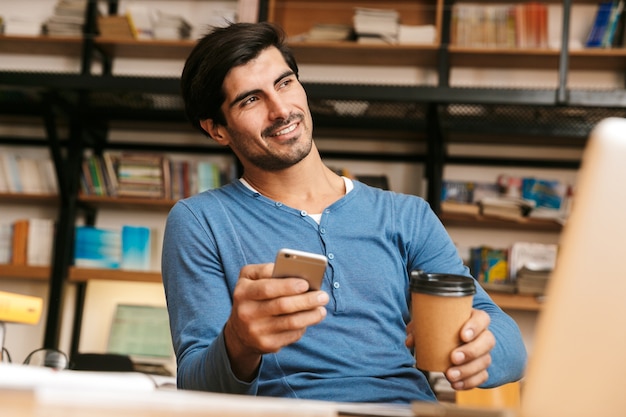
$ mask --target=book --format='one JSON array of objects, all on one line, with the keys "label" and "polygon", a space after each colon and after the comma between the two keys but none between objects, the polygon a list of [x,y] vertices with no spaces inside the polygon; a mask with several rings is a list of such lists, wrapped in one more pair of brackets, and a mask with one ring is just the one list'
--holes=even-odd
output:
[{"label": "book", "polygon": [[538,296],[545,295],[546,290],[552,269],[533,269],[526,267],[522,267],[518,272],[515,282],[516,288],[518,293],[524,295],[534,295]]},{"label": "book", "polygon": [[149,227],[124,225],[121,231],[121,261],[120,268],[128,270],[137,270],[146,271],[150,270],[151,258],[151,231]]},{"label": "book", "polygon": [[0,169],[3,170],[7,185],[8,191],[12,193],[22,193],[22,187],[20,179],[20,174],[19,170],[17,157],[14,153],[10,152],[0,152]]},{"label": "book", "polygon": [[91,226],[77,226],[75,232],[74,261],[74,266],[97,268],[108,268],[115,269],[119,268],[121,260],[121,236],[119,231]]},{"label": "book", "polygon": [[42,298],[38,297],[0,291],[0,322],[7,322],[29,324],[35,325],[39,322],[41,315],[43,306],[43,302]]},{"label": "book", "polygon": [[599,4],[595,15],[594,22],[585,42],[585,47],[602,47],[603,38],[608,26],[613,5],[613,1],[604,1]]},{"label": "book", "polygon": [[33,266],[47,266],[51,265],[55,231],[54,220],[43,218],[28,218],[28,224],[27,246],[26,253],[26,264]]},{"label": "book", "polygon": [[154,38],[153,23],[153,13],[146,5],[129,4],[126,9],[126,14],[130,27],[132,33],[135,39],[140,40],[148,40]]},{"label": "book", "polygon": [[452,201],[442,201],[440,205],[443,213],[454,213],[458,214],[479,215],[480,213],[480,208],[478,204],[472,203],[466,203],[450,200]]},{"label": "book", "polygon": [[520,220],[526,218],[534,207],[535,205],[534,201],[522,199],[523,198],[499,197],[488,197],[480,200],[480,213],[485,216],[489,216],[494,217],[511,220]]},{"label": "book", "polygon": [[523,269],[527,271],[532,270],[551,270],[555,267],[558,251],[558,245],[532,242],[521,242],[516,242],[511,245],[509,260],[509,275],[513,281],[517,278],[518,272]]},{"label": "book", "polygon": [[485,283],[489,284],[509,282],[508,265],[508,249],[496,248],[492,248],[488,246],[474,247],[470,249],[470,260],[468,265],[473,276],[477,279],[479,283]]},{"label": "book", "polygon": [[613,40],[616,34],[616,31],[623,12],[624,6],[624,0],[613,0],[609,20],[607,24],[607,28],[604,34],[602,41],[602,47],[607,48],[611,48],[613,45]]},{"label": "book", "polygon": [[14,221],[12,227],[12,246],[11,263],[14,265],[26,265],[27,255],[27,246],[29,223],[29,219],[19,219]]},{"label": "book", "polygon": [[0,264],[11,264],[12,244],[12,225],[8,223],[0,224]]}]

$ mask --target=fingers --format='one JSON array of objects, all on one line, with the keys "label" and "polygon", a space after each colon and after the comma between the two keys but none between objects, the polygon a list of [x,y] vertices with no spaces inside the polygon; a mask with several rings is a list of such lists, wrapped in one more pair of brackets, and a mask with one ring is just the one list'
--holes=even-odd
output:
[{"label": "fingers", "polygon": [[407,335],[405,341],[405,345],[410,349],[414,348],[415,345],[415,341],[413,331],[413,322],[411,321],[407,324],[406,331]]},{"label": "fingers", "polygon": [[234,333],[229,337],[233,350],[255,352],[259,354],[275,352],[301,338],[307,327],[318,323],[326,317],[325,305],[329,302],[329,295],[323,291],[308,291],[308,284],[305,280],[297,278],[271,278],[273,264],[245,265],[240,272],[240,277],[233,293],[233,306],[227,327]]},{"label": "fingers", "polygon": [[480,385],[488,379],[488,374],[487,369],[491,364],[491,357],[490,352],[494,348],[496,341],[494,336],[488,328],[490,321],[490,317],[486,312],[479,310],[473,310],[471,317],[462,328],[460,336],[463,344],[452,352],[451,359],[453,366],[446,371],[446,377],[450,382],[453,388],[459,390],[471,389]]}]

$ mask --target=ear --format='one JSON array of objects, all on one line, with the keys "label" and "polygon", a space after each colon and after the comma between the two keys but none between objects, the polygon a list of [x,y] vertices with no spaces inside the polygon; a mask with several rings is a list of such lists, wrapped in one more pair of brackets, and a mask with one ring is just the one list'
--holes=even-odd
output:
[{"label": "ear", "polygon": [[228,145],[228,139],[223,130],[222,126],[214,122],[213,119],[206,119],[200,121],[200,126],[217,142],[222,145]]}]

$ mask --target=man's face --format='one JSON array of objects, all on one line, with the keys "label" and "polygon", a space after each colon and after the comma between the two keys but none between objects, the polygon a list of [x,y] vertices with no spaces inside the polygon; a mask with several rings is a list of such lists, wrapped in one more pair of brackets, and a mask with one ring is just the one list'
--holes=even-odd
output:
[{"label": "man's face", "polygon": [[253,165],[263,170],[276,171],[290,167],[305,158],[310,152],[312,145],[312,121],[304,89],[277,49],[272,46],[262,52],[257,58],[244,65],[233,68],[225,78],[223,86],[226,98],[222,106],[222,110],[225,116],[226,126],[217,127],[222,137],[219,141],[230,146],[244,165]]}]

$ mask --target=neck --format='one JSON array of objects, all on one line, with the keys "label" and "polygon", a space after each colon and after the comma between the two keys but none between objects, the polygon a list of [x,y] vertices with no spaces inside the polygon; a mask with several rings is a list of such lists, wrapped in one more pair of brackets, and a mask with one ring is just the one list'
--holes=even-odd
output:
[{"label": "neck", "polygon": [[275,201],[279,201],[288,206],[311,213],[320,213],[331,204],[344,196],[346,191],[343,179],[323,164],[320,157],[311,159],[307,158],[296,165],[280,172],[261,172],[246,170],[243,177],[253,188],[263,195]]}]

